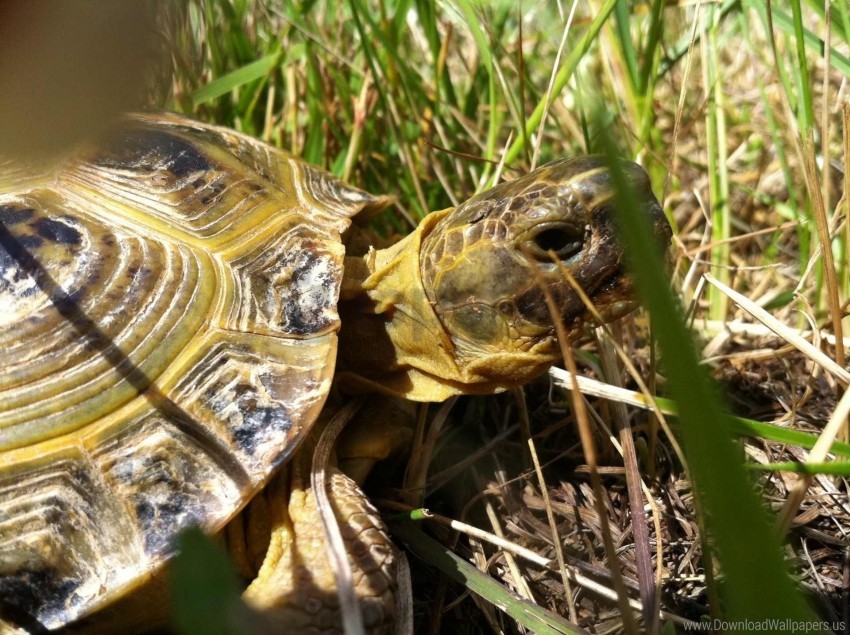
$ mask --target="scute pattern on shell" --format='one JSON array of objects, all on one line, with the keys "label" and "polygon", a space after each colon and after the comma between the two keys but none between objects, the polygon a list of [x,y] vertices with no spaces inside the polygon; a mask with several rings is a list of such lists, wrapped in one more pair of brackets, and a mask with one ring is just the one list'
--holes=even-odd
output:
[{"label": "scute pattern on shell", "polygon": [[4,352],[4,371],[0,376],[0,622],[24,611],[44,627],[56,628],[92,611],[134,585],[170,552],[175,532],[194,523],[213,530],[221,527],[291,454],[319,412],[328,391],[336,353],[337,303],[344,251],[339,240],[351,216],[377,199],[244,135],[175,115],[159,114],[130,117],[106,146],[85,151],[47,175],[0,163],[0,347]]}]

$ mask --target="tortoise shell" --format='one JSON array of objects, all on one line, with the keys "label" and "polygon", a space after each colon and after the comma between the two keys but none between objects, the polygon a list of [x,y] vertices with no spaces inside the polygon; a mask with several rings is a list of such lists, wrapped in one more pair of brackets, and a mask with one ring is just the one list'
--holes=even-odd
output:
[{"label": "tortoise shell", "polygon": [[146,579],[172,551],[174,534],[192,524],[214,531],[223,526],[291,455],[323,406],[333,374],[339,322],[336,308],[345,252],[339,237],[355,213],[386,201],[351,187],[324,172],[246,136],[175,115],[134,115],[106,144],[33,177],[33,168],[0,168],[0,345],[3,354],[0,395],[0,601],[3,611],[32,616],[46,628],[57,627],[105,605]]}]

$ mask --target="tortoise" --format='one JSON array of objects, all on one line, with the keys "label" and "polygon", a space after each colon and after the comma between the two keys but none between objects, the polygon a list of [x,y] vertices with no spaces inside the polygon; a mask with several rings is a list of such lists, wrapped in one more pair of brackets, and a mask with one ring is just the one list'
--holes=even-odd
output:
[{"label": "tortoise", "polygon": [[[535,378],[559,357],[547,294],[573,335],[595,319],[561,272],[567,269],[605,321],[623,315],[635,305],[610,213],[613,197],[611,178],[599,156],[559,160],[469,199],[459,207],[429,214],[410,235],[388,248],[347,257],[342,238],[356,213],[383,209],[392,199],[367,193],[249,136],[173,113],[129,114],[105,141],[88,145],[49,169],[5,164],[0,173],[0,350],[0,627],[49,630],[87,619],[146,586],[174,553],[176,534],[195,524],[210,533],[220,531],[295,456],[321,412],[335,375],[350,393],[371,390],[416,401],[439,401],[460,393],[491,394]],[[277,624],[339,628],[334,599],[308,598],[304,580],[317,584],[328,566],[320,546],[313,556],[304,542],[297,570],[278,543],[275,564],[263,564],[265,586],[248,601],[280,614]],[[361,578],[379,577],[363,601],[366,627],[377,631],[391,623],[393,609],[367,603],[392,600],[391,556],[381,524],[355,485],[337,475],[344,536],[360,545]],[[640,166],[625,167],[660,243],[670,242],[671,230]]]}]

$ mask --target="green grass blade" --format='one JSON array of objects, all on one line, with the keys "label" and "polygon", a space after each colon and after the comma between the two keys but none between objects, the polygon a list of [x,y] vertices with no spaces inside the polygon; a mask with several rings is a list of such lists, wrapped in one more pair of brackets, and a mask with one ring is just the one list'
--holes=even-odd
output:
[{"label": "green grass blade", "polygon": [[[792,17],[774,6],[772,10],[773,23],[776,28],[784,33],[792,36],[795,32],[794,21]],[[817,53],[822,56],[825,45],[824,41],[809,29],[803,28],[801,32],[801,36],[806,48]],[[830,65],[850,78],[850,58],[833,47],[830,53]],[[762,0],[744,0],[745,6],[759,13],[762,17],[766,17],[766,6]]]},{"label": "green grass blade", "polygon": [[805,39],[803,31],[802,16],[800,4],[799,0],[791,0],[793,30],[796,46],[797,60],[798,64],[797,68],[801,78],[800,85],[802,92],[801,99],[802,97],[804,118],[803,135],[807,134],[813,128],[815,120],[808,68],[808,63],[806,58]]},{"label": "green grass blade", "polygon": [[814,620],[814,615],[796,590],[784,566],[779,541],[755,493],[734,447],[729,441],[733,428],[704,369],[699,366],[697,354],[690,336],[682,321],[682,311],[667,289],[668,284],[651,230],[643,220],[639,210],[632,207],[628,202],[636,200],[617,160],[613,144],[606,135],[605,140],[617,196],[617,218],[630,262],[640,267],[634,267],[637,289],[659,327],[654,330],[663,354],[663,363],[669,382],[670,391],[679,404],[682,436],[692,478],[710,526],[721,570],[725,573],[724,594],[724,617],[730,620],[748,620],[789,619],[797,621]]},{"label": "green grass blade", "polygon": [[632,41],[631,32],[631,25],[629,7],[630,3],[625,0],[618,0],[614,9],[614,20],[617,37],[622,53],[631,83],[632,90],[639,90],[639,85],[637,55]]},{"label": "green grass blade", "polygon": [[642,60],[638,86],[638,90],[645,98],[650,96],[652,84],[650,80],[656,75],[654,71],[657,65],[656,60],[657,53],[662,43],[662,38],[664,27],[664,22],[662,13],[664,9],[664,0],[653,0],[650,12],[650,21],[647,39],[642,54]]},{"label": "green grass blade", "polygon": [[413,522],[398,522],[391,525],[391,533],[406,544],[418,557],[437,568],[445,575],[490,602],[510,616],[519,624],[539,634],[549,635],[582,634],[587,633],[559,616],[521,597],[489,576],[456,555],[426,535]]},{"label": "green grass blade", "polygon": [[[551,99],[555,99],[566,85],[580,62],[598,35],[601,29],[613,10],[618,0],[607,0],[588,27],[587,31],[577,46],[573,48],[567,56],[557,74],[552,88]],[[526,121],[526,134],[530,136],[534,134],[541,121],[546,105],[545,100],[541,100]],[[506,153],[505,162],[509,164],[517,158],[523,150],[523,135],[519,134]]]},{"label": "green grass blade", "polygon": [[831,461],[829,462],[808,463],[792,462],[783,462],[763,464],[747,464],[747,467],[753,470],[765,471],[790,472],[801,474],[825,474],[845,477],[850,477],[850,461]]},{"label": "green grass blade", "polygon": [[[792,429],[770,423],[758,421],[742,417],[730,417],[731,427],[733,433],[738,436],[750,436],[776,443],[791,445],[807,449],[812,449],[818,440],[818,435],[799,430]],[[667,415],[679,417],[679,409],[675,401],[655,396],[655,401],[661,411]],[[850,444],[837,441],[834,441],[829,451],[835,455],[850,458]]]},{"label": "green grass blade", "polygon": [[[675,44],[668,49],[667,54],[659,70],[659,74],[665,74],[687,53],[690,42],[690,34],[684,34]],[[764,18],[767,9],[764,0],[725,0],[721,5],[719,10],[721,19],[733,11],[738,12],[742,4],[745,10],[754,10]],[[832,5],[837,17],[838,29],[834,20],[833,29],[846,43],[850,37],[850,8],[845,4],[837,3]],[[795,30],[793,17],[776,7],[775,3],[772,8],[773,25],[781,31],[789,35],[793,35]],[[832,67],[850,77],[850,57],[833,47],[830,53],[830,63]],[[808,29],[802,28],[802,37],[807,49],[815,52],[822,57],[825,45],[824,40]]]},{"label": "green grass blade", "polygon": [[[458,0],[458,5],[465,19],[466,23],[475,42],[484,67],[488,75],[488,94],[489,108],[491,115],[489,119],[487,142],[485,157],[492,160],[495,158],[498,133],[498,119],[495,114],[496,110],[496,91],[495,87],[496,81],[492,55],[490,49],[490,44],[484,33],[477,16],[469,0]],[[485,169],[489,171],[489,163]]]},{"label": "green grass blade", "polygon": [[[807,449],[812,449],[818,439],[817,435],[797,430],[790,429],[772,424],[739,417],[732,417],[731,421],[734,432],[739,435],[751,436],[778,443],[793,445]],[[850,444],[834,441],[830,449],[830,453],[840,456],[850,458]]]},{"label": "green grass blade", "polygon": [[[733,433],[738,436],[751,436],[767,441],[809,449],[813,448],[819,439],[818,435],[804,431],[792,429],[774,424],[741,417],[730,417]],[[623,390],[618,398],[622,403],[647,410],[651,409],[650,405],[646,399],[641,393]],[[656,396],[652,399],[662,414],[678,419],[680,410],[676,402],[672,399]],[[850,444],[834,441],[830,447],[829,452],[838,456],[850,458]],[[586,394],[605,398],[610,396],[605,391],[595,390],[593,386],[587,385],[582,387],[582,391]],[[557,377],[559,385],[571,390],[571,384],[564,381],[561,377]]]},{"label": "green grass blade", "polygon": [[240,68],[210,82],[192,94],[192,100],[195,107],[213,100],[236,89],[266,76],[279,64],[281,57],[281,50],[265,56]]},{"label": "green grass blade", "polygon": [[[705,19],[707,31],[704,42],[705,59],[703,68],[705,89],[709,96],[706,111],[706,149],[708,154],[709,210],[712,220],[712,240],[716,245],[711,251],[711,262],[718,279],[728,286],[731,282],[731,248],[728,241],[731,236],[731,211],[729,204],[728,148],[723,73],[719,53],[718,33],[722,17],[714,4],[707,8]],[[708,293],[710,306],[709,313],[712,319],[723,321],[727,316],[729,299],[717,289],[709,288]]]}]

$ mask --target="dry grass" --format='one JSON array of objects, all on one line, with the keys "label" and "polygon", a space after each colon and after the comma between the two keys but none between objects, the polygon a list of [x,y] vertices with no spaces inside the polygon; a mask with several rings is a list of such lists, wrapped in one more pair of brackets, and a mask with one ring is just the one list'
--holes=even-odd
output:
[{"label": "dry grass", "polygon": [[[402,233],[426,211],[455,203],[493,179],[508,147],[505,174],[516,174],[552,157],[598,149],[598,127],[604,124],[647,166],[675,228],[673,290],[683,301],[704,360],[734,414],[820,435],[847,383],[799,345],[753,326],[755,318],[702,278],[708,271],[802,337],[840,368],[844,356],[835,350],[835,299],[846,308],[850,274],[844,189],[847,76],[810,48],[798,59],[799,37],[776,22],[771,35],[756,9],[735,7],[721,17],[720,5],[666,4],[660,14],[664,29],[659,50],[651,48],[654,4],[610,16],[586,53],[580,53],[566,90],[550,92],[596,16],[611,3],[592,2],[575,13],[565,49],[559,48],[570,7],[561,14],[547,3],[523,3],[522,20],[515,6],[337,3],[306,3],[288,9],[257,1],[240,13],[222,1],[190,6],[191,26],[176,54],[175,104],[203,118],[238,127],[307,157],[366,188],[399,196],[397,213],[373,221],[384,235]],[[586,427],[593,440],[602,490],[593,489],[576,413],[566,393],[543,378],[522,392],[456,401],[449,410],[423,412],[423,446],[413,447],[413,457],[428,457],[404,493],[404,464],[383,465],[370,485],[377,501],[404,500],[470,526],[426,521],[427,532],[520,595],[594,633],[659,629],[658,610],[673,624],[725,614],[718,596],[725,574],[705,552],[710,538],[688,473],[687,460],[664,426],[643,410],[618,406],[615,399],[588,398]],[[848,622],[850,508],[845,471],[814,475],[790,515],[784,559],[823,620]],[[414,603],[417,632],[516,632],[522,628],[494,606],[414,558]],[[643,315],[614,328],[614,337],[651,393],[665,394],[666,379],[653,356]],[[637,381],[618,368],[608,345],[593,339],[573,349],[581,374],[638,390]],[[807,461],[807,450],[755,435],[742,438],[739,451],[752,466]],[[754,471],[762,502],[778,515],[801,478],[785,470]],[[834,278],[820,265],[817,210],[833,233]],[[835,13],[831,43],[836,53],[848,55],[846,10]],[[825,26],[814,5],[804,6],[804,25],[823,37]],[[616,588],[655,609],[624,613]],[[606,541],[614,546],[616,562],[605,551]],[[546,114],[537,128],[534,109]]]},{"label": "dry grass", "polygon": [[[153,106],[171,108],[263,138],[368,190],[398,197],[392,211],[367,221],[384,242],[405,234],[428,211],[453,205],[501,178],[510,178],[556,157],[600,151],[607,131],[628,156],[645,165],[675,231],[671,288],[681,302],[703,366],[713,377],[738,437],[720,440],[724,450],[733,444],[785,545],[780,554],[814,613],[830,623],[850,623],[850,460],[845,324],[850,294],[850,225],[847,221],[850,155],[850,9],[846,3],[809,0],[774,1],[770,18],[761,0],[715,2],[588,0],[584,3],[393,0],[198,0],[171,4],[159,17],[172,59],[167,86],[146,96]],[[671,350],[656,358],[646,314],[640,313],[567,349],[582,379],[583,401],[570,396],[571,381],[546,376],[520,391],[422,408],[411,454],[380,464],[367,487],[409,544],[426,534],[438,540],[446,557],[413,545],[423,557],[448,563],[442,570],[411,557],[415,631],[434,633],[521,632],[529,614],[537,631],[658,632],[710,617],[787,615],[782,598],[750,607],[737,579],[742,564],[770,596],[778,581],[758,574],[766,562],[724,562],[719,523],[746,544],[771,536],[710,504],[737,496],[706,485],[703,450],[689,440],[684,404],[671,403]],[[99,126],[112,104],[95,104],[82,83],[50,54],[36,64],[67,74],[41,101],[85,112]],[[23,148],[38,142],[22,129],[38,118],[42,138],[73,130],[64,116],[47,117],[20,108],[0,122],[4,140],[21,127]],[[0,74],[9,94],[29,96],[40,75],[15,68],[16,85]],[[413,528],[395,515],[423,505],[440,515]],[[55,28],[76,45],[83,40],[59,12]],[[113,80],[133,85],[128,63],[112,64]],[[103,86],[95,59],[79,73]],[[16,37],[28,33],[9,19]]]}]

